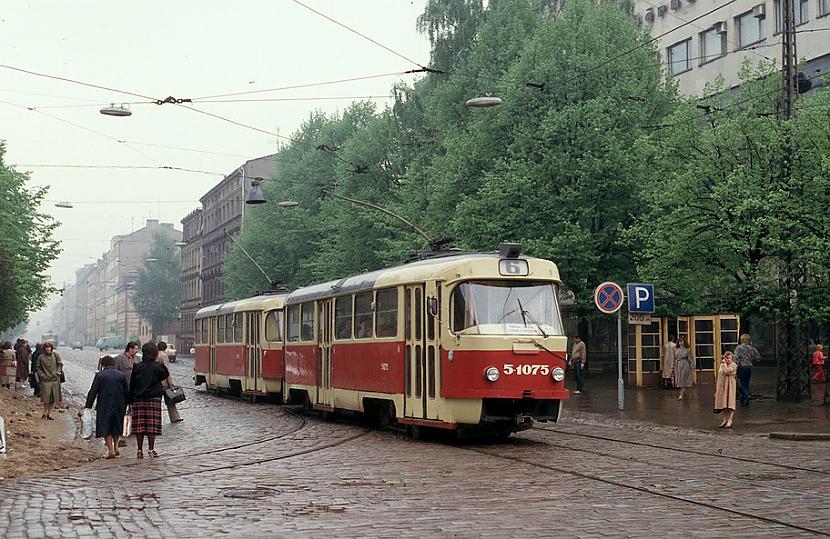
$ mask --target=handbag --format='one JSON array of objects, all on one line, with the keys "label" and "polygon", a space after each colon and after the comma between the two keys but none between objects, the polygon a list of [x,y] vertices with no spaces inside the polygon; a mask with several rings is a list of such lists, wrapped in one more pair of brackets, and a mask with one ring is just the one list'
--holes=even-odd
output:
[{"label": "handbag", "polygon": [[59,383],[61,383],[61,384],[66,382],[66,379],[64,374],[63,371],[61,371],[59,377]]},{"label": "handbag", "polygon": [[176,404],[186,400],[183,388],[179,386],[173,386],[164,388],[164,396],[166,404]]}]

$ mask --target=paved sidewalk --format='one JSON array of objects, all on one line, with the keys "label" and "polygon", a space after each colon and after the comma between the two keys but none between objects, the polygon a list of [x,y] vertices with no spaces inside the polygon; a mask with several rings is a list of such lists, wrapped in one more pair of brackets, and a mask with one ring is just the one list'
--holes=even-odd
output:
[{"label": "paved sidewalk", "polygon": [[[657,387],[634,388],[625,387],[625,411],[617,410],[617,375],[605,374],[591,374],[586,381],[586,391],[579,395],[572,394],[565,407],[566,411],[598,413],[611,418],[627,420],[635,420],[689,429],[716,430],[721,418],[713,414],[713,404],[714,384],[706,384],[693,387],[689,396],[681,402],[677,400],[678,390],[667,390]],[[830,406],[820,406],[826,390],[830,390],[830,386],[812,384],[812,399],[799,403],[780,403],[775,400],[776,368],[756,367],[753,371],[751,385],[752,400],[750,406],[738,406],[734,422],[735,432],[764,434],[781,431],[830,433]],[[575,388],[574,384],[569,371],[568,388]]]}]

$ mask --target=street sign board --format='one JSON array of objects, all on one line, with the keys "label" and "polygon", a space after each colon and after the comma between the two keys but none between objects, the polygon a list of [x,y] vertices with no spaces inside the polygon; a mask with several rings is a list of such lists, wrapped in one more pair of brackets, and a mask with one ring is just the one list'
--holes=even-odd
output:
[{"label": "street sign board", "polygon": [[649,313],[654,313],[654,295],[653,284],[628,283],[627,287],[628,297],[628,308],[629,312]]},{"label": "street sign board", "polygon": [[623,289],[615,283],[611,282],[604,282],[597,287],[594,294],[595,304],[600,311],[605,314],[612,314],[618,311],[622,306],[624,299]]},{"label": "street sign board", "polygon": [[648,325],[652,323],[652,318],[651,313],[646,313],[628,312],[628,323],[631,325]]}]

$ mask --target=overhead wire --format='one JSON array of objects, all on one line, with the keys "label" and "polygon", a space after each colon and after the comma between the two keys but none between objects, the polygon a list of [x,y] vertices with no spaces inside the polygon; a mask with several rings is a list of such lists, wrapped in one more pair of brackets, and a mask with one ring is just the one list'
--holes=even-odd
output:
[{"label": "overhead wire", "polygon": [[133,92],[82,81],[50,74],[38,72],[6,64],[0,64],[0,68],[16,71],[34,76],[52,79],[66,82],[78,85],[99,89],[151,100],[155,101],[156,98]]}]

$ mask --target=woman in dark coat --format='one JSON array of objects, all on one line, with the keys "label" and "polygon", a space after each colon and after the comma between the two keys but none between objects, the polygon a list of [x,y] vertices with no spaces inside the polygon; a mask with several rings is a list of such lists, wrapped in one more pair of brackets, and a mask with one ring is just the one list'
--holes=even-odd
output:
[{"label": "woman in dark coat", "polygon": [[16,351],[17,371],[17,381],[23,388],[30,375],[29,369],[31,352],[28,346],[28,342],[24,340],[21,340]]},{"label": "woman in dark coat", "polygon": [[120,454],[117,448],[118,440],[123,430],[123,425],[127,404],[128,392],[126,376],[115,367],[115,359],[109,355],[100,359],[103,369],[96,373],[90,390],[87,396],[85,407],[90,409],[97,398],[96,434],[98,438],[104,437],[108,452],[107,459],[114,458]]},{"label": "woman in dark coat", "polygon": [[134,365],[129,386],[132,421],[132,430],[136,435],[138,448],[137,455],[138,460],[143,458],[143,445],[144,435],[148,436],[149,454],[151,458],[159,457],[154,448],[156,436],[162,434],[161,405],[161,398],[163,394],[162,382],[170,376],[168,369],[162,364],[157,361],[158,349],[155,343],[149,342],[142,345],[142,361]]}]

